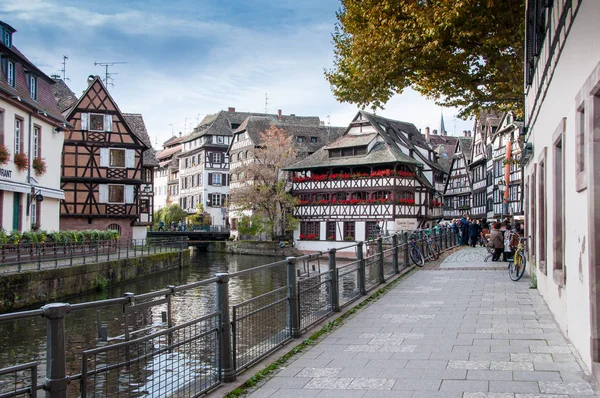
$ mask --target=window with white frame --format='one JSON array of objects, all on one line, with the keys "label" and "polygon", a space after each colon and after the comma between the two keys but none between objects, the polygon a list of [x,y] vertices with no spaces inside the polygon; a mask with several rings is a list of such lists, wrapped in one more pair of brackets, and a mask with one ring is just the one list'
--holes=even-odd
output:
[{"label": "window with white frame", "polygon": [[125,201],[125,189],[124,185],[108,185],[108,202],[111,203],[124,203]]},{"label": "window with white frame", "polygon": [[15,86],[16,81],[15,76],[15,63],[9,60],[7,62],[7,70],[6,72],[7,82],[10,86],[14,88]]},{"label": "window with white frame", "polygon": [[28,79],[29,92],[32,99],[36,101],[37,101],[37,77],[32,74],[29,74]]},{"label": "window with white frame", "polygon": [[218,207],[222,206],[223,201],[222,199],[222,195],[217,193],[213,194],[212,195],[212,206],[214,207]]},{"label": "window with white frame", "polygon": [[109,166],[111,167],[124,168],[126,165],[126,159],[125,161],[126,155],[126,151],[123,149],[110,149],[109,154]]},{"label": "window with white frame", "polygon": [[213,156],[213,162],[216,163],[221,163],[221,153],[214,153]]},{"label": "window with white frame", "polygon": [[36,126],[34,126],[33,135],[33,157],[37,159],[40,155],[39,141],[40,137],[41,131],[40,127]]},{"label": "window with white frame", "polygon": [[17,154],[21,152],[21,135],[22,121],[19,119],[15,119],[15,123],[14,142],[14,154]]},{"label": "window with white frame", "polygon": [[221,136],[217,136],[217,143],[223,143],[223,138],[225,137]]},{"label": "window with white frame", "polygon": [[212,175],[212,185],[222,185],[222,174],[218,174],[216,173]]},{"label": "window with white frame", "polygon": [[93,113],[89,115],[89,130],[92,131],[105,131],[104,120],[104,115],[102,114],[93,114]]}]

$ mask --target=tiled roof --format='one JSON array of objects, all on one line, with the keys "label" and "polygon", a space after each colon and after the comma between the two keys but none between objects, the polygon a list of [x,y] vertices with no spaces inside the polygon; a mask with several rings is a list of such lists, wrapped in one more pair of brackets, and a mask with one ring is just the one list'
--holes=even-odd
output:
[{"label": "tiled roof", "polygon": [[343,148],[353,147],[360,146],[365,146],[369,144],[379,134],[375,133],[369,133],[371,134],[350,135],[346,135],[328,145],[326,149]]},{"label": "tiled roof", "polygon": [[143,118],[141,114],[127,113],[122,114],[133,133],[150,149],[145,150],[143,154],[143,166],[158,166],[158,161],[156,157],[156,152],[152,146],[151,141],[146,128]]},{"label": "tiled roof", "polygon": [[76,95],[66,84],[62,79],[56,78],[54,79],[53,92],[54,96],[56,99],[59,108],[61,112],[65,112],[75,104],[78,100]]},{"label": "tiled roof", "polygon": [[[22,103],[36,110],[40,113],[45,113],[59,123],[67,123],[59,108],[56,99],[54,98],[52,86],[54,85],[54,81],[40,70],[23,55],[14,45],[9,48],[4,43],[0,41],[0,53],[10,55],[15,61],[15,74],[16,80],[14,89],[7,82],[5,73],[0,73],[0,92],[17,99]],[[37,101],[31,98],[27,81],[25,75],[25,69],[32,71],[38,76],[37,83]]]},{"label": "tiled roof", "polygon": [[158,152],[156,156],[158,160],[161,160],[173,155],[176,154],[182,150],[181,145],[176,145],[178,146],[174,146],[170,147]]},{"label": "tiled roof", "polygon": [[166,147],[174,145],[178,143],[184,139],[186,137],[172,135],[173,136],[163,143],[163,147]]},{"label": "tiled roof", "polygon": [[473,137],[459,137],[458,141],[460,146],[461,146],[461,150],[464,155],[468,165],[469,162],[470,164],[471,158],[471,149],[473,141]]},{"label": "tiled roof", "polygon": [[313,154],[286,169],[289,170],[304,170],[318,168],[352,166],[362,166],[382,164],[397,163],[397,162],[418,165],[422,165],[418,161],[400,152],[400,150],[383,142],[378,142],[365,156],[342,157],[330,158],[328,149],[322,148]]}]

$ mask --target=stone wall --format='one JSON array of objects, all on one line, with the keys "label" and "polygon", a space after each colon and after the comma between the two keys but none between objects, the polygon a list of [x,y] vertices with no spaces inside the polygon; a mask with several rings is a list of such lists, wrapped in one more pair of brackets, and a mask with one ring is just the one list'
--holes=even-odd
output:
[{"label": "stone wall", "polygon": [[139,277],[166,270],[190,265],[190,257],[188,251],[177,252],[159,253],[150,256],[116,260],[98,263],[81,265],[8,275],[0,275],[0,312],[41,304],[79,294],[96,289],[103,285],[112,285]]},{"label": "stone wall", "polygon": [[208,242],[206,250],[210,252],[222,252],[235,254],[256,255],[279,257],[289,257],[303,255],[296,248],[290,247],[281,248],[278,242],[252,241],[216,241],[214,242]]}]

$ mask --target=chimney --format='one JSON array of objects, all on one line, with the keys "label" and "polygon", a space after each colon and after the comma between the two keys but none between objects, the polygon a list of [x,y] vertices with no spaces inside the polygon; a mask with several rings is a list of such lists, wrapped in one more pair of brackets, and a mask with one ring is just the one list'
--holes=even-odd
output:
[{"label": "chimney", "polygon": [[277,116],[280,121],[282,118],[282,111],[280,108],[278,111],[278,116]]},{"label": "chimney", "polygon": [[231,113],[235,112],[235,107],[228,107],[228,112],[233,112]]},{"label": "chimney", "polygon": [[467,131],[468,137],[471,137],[472,132],[469,130]]},{"label": "chimney", "polygon": [[466,130],[463,131],[463,136],[466,137],[468,137],[468,131]]},{"label": "chimney", "polygon": [[438,134],[438,130],[436,129],[433,130],[433,135],[437,135]]},{"label": "chimney", "polygon": [[179,135],[180,138],[182,136],[182,132],[180,130]]},{"label": "chimney", "polygon": [[431,128],[427,127],[425,129],[425,138],[427,143],[430,143],[430,129]]}]

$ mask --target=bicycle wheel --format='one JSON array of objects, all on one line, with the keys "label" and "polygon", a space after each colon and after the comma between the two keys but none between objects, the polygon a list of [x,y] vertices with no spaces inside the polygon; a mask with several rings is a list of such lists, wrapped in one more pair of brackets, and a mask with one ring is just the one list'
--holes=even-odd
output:
[{"label": "bicycle wheel", "polygon": [[433,241],[430,244],[432,250],[433,256],[433,260],[435,260],[439,259],[440,253],[440,248],[437,242]]},{"label": "bicycle wheel", "polygon": [[526,263],[525,257],[522,251],[517,251],[514,257],[514,261],[509,264],[509,277],[514,281],[518,281],[524,274]]},{"label": "bicycle wheel", "polygon": [[412,261],[416,265],[420,267],[424,267],[424,259],[422,254],[418,248],[413,246],[409,253]]}]

